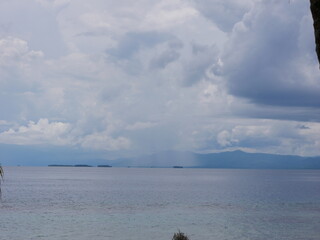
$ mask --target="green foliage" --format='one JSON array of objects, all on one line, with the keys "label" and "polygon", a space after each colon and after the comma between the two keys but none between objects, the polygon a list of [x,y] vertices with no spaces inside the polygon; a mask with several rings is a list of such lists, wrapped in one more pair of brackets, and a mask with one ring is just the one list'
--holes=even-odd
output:
[{"label": "green foliage", "polygon": [[180,231],[179,229],[178,233],[174,233],[172,240],[189,240],[188,236],[181,232]]}]

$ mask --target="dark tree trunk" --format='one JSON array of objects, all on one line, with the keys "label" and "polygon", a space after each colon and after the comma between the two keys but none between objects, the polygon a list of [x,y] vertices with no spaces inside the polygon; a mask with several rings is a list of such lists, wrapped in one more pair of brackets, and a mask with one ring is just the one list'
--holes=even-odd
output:
[{"label": "dark tree trunk", "polygon": [[316,45],[316,50],[318,58],[318,60],[320,65],[320,0],[310,0],[312,16],[313,16],[314,24],[315,39]]},{"label": "dark tree trunk", "polygon": [[3,169],[0,164],[0,201],[1,199],[1,180],[3,180],[3,178],[4,174]]}]

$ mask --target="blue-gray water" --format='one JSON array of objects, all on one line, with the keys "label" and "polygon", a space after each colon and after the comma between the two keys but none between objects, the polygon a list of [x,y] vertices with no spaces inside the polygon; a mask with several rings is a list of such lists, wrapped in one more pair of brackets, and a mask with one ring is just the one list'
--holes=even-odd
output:
[{"label": "blue-gray water", "polygon": [[2,186],[3,192],[0,204],[0,240],[34,240],[38,239],[57,240],[171,240],[173,233],[179,229],[188,234],[191,240],[201,240],[205,239],[220,240],[320,240],[320,171],[304,170],[293,171],[285,170],[228,170],[206,169],[166,169],[98,168],[28,167],[6,167],[5,172],[5,181]]}]

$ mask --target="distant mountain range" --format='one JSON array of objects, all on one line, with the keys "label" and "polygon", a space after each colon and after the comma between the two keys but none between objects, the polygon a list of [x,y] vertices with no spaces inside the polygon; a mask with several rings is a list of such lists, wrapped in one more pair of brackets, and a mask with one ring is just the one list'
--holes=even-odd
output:
[{"label": "distant mountain range", "polygon": [[170,167],[177,166],[203,168],[230,168],[253,169],[320,169],[320,156],[316,157],[305,157],[290,155],[283,155],[259,153],[249,153],[238,150],[234,151],[217,153],[200,154],[189,152],[184,152],[168,151],[136,158],[121,159],[110,161],[108,161],[108,164],[121,167],[127,166],[136,167]]}]

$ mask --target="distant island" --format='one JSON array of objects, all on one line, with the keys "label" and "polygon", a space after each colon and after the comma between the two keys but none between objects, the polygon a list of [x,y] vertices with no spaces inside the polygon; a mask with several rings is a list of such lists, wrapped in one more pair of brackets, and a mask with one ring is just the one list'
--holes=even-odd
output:
[{"label": "distant island", "polygon": [[[105,167],[109,168],[113,166],[115,167],[150,168],[210,168],[243,169],[320,169],[320,156],[307,157],[292,155],[286,155],[262,153],[250,153],[239,150],[231,151],[215,153],[209,153],[203,154],[190,152],[166,151],[149,155],[144,155],[139,157],[119,159],[109,160],[103,160],[107,164],[94,165],[98,167]],[[51,164],[50,167],[92,167],[92,165],[82,164],[71,165],[55,164]],[[87,162],[92,162],[89,158]]]},{"label": "distant island", "polygon": [[[93,167],[92,165],[82,164],[71,165],[57,164],[51,164],[47,166],[50,167]],[[105,165],[97,165],[97,167],[107,167],[109,168],[113,166],[109,165],[103,164]]]},{"label": "distant island", "polygon": [[56,164],[51,164],[47,166],[50,167],[92,167],[91,165],[83,164],[70,165]]},{"label": "distant island", "polygon": [[70,165],[56,164],[51,164],[47,166],[50,167],[74,167],[74,165]]}]

